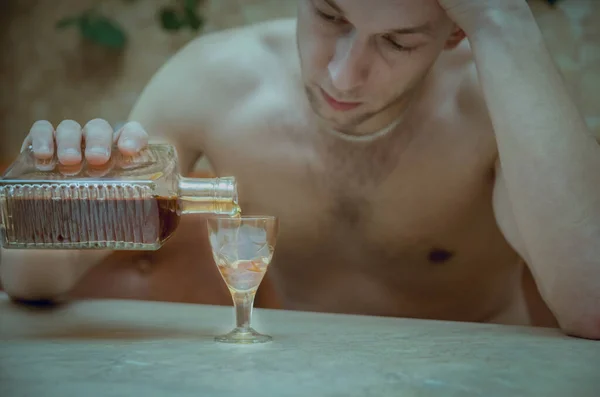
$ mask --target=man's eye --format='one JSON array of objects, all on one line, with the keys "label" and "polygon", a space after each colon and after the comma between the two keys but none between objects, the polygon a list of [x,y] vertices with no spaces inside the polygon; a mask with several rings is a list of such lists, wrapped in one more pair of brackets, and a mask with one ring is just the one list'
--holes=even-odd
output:
[{"label": "man's eye", "polygon": [[327,21],[330,22],[338,24],[342,24],[346,22],[345,18],[339,16],[328,14],[317,9],[315,9],[316,12],[318,16]]},{"label": "man's eye", "polygon": [[400,44],[396,42],[388,35],[384,35],[383,38],[391,47],[397,50],[404,51],[410,51],[413,49]]}]

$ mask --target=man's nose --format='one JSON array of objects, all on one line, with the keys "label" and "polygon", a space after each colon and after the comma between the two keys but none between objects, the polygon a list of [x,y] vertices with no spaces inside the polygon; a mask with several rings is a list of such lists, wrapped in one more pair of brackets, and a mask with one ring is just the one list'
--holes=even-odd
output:
[{"label": "man's nose", "polygon": [[369,74],[368,49],[368,44],[366,40],[358,36],[355,30],[349,33],[349,34],[339,38],[336,43],[335,52],[328,66],[328,69],[331,81],[335,89],[341,92],[349,92],[361,86],[366,80]]}]

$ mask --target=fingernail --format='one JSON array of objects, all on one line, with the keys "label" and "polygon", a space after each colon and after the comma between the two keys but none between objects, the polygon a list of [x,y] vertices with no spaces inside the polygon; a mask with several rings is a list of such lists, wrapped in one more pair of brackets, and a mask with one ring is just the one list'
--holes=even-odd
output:
[{"label": "fingernail", "polygon": [[110,151],[105,148],[98,147],[94,147],[86,150],[86,155],[94,155],[108,157],[110,156]]},{"label": "fingernail", "polygon": [[138,149],[138,145],[136,141],[132,139],[124,139],[120,144],[121,148],[133,150],[137,150]]},{"label": "fingernail", "polygon": [[76,149],[72,148],[67,148],[69,149],[62,149],[59,153],[63,156],[79,156],[80,154]]}]

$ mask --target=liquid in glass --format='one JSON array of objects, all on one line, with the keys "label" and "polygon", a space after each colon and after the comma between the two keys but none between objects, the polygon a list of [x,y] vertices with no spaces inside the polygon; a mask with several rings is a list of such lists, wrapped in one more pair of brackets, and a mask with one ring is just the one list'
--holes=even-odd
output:
[{"label": "liquid in glass", "polygon": [[208,233],[214,259],[219,271],[231,294],[235,309],[236,326],[230,333],[215,337],[218,342],[233,343],[260,343],[272,340],[271,336],[259,333],[250,326],[255,295],[266,273],[273,256],[278,232],[278,218],[270,216],[241,216],[232,218],[212,218],[208,220]]}]

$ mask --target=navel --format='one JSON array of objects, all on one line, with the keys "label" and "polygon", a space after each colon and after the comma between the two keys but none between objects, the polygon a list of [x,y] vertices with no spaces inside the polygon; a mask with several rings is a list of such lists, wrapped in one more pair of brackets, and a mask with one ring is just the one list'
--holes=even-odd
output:
[{"label": "navel", "polygon": [[447,250],[443,249],[435,248],[435,249],[430,250],[428,258],[431,263],[438,264],[444,263],[450,260],[454,255],[453,253]]}]

